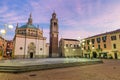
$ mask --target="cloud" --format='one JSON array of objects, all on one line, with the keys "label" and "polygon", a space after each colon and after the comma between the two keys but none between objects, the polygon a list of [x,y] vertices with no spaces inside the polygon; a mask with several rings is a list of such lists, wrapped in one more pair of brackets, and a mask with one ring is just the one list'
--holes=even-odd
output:
[{"label": "cloud", "polygon": [[[110,0],[50,0],[46,1],[42,0],[27,0],[21,1],[23,0],[16,1],[18,0],[14,0],[11,2],[8,1],[10,0],[6,0],[6,3],[3,4],[0,9],[0,21],[2,24],[6,23],[10,23],[14,24],[18,22],[19,23],[26,23],[29,16],[30,12],[32,12],[33,23],[38,24],[40,24],[41,27],[45,27],[45,28],[44,31],[44,35],[47,36],[47,37],[49,41],[49,28],[51,16],[54,10],[57,14],[57,17],[59,21],[59,25],[60,33],[62,33],[62,36],[68,38],[76,38],[80,36],[82,38],[90,36],[108,31],[110,31],[119,28],[120,24],[120,15],[119,17],[120,9],[120,5],[118,1]],[[3,1],[0,2],[2,4]],[[42,24],[47,24],[45,25]],[[48,26],[46,27],[44,26]],[[12,34],[11,36],[13,36]]]},{"label": "cloud", "polygon": [[[104,4],[103,6],[105,7],[105,10],[102,6],[102,3],[101,2],[97,2],[98,5],[95,10],[93,5],[92,7],[92,4],[89,3],[88,5],[90,6],[87,7],[86,8],[88,8],[87,10],[89,10],[87,13],[85,10],[82,9],[85,9],[85,8],[81,9],[83,8],[81,7],[86,5],[77,5],[76,12],[76,13],[81,14],[76,16],[78,17],[70,19],[72,18],[70,17],[66,19],[68,20],[64,20],[63,23],[63,24],[72,27],[70,28],[75,28],[80,30],[82,30],[80,29],[85,30],[89,32],[90,31],[94,31],[96,34],[96,31],[100,32],[98,33],[112,30],[119,28],[120,17],[119,15],[120,11],[119,8],[120,8],[119,4],[113,4],[112,6],[110,5],[106,5],[106,8]],[[94,13],[96,9],[101,10],[103,11],[99,12],[101,11],[97,11],[96,10],[97,14]],[[87,18],[85,17],[86,15],[87,17]],[[80,16],[82,15],[83,17]],[[89,9],[88,7],[90,7]],[[74,11],[73,13],[75,13]],[[91,15],[92,14],[94,15]]]},{"label": "cloud", "polygon": [[0,8],[0,14],[5,13],[8,9],[8,7],[6,6],[4,6]]}]

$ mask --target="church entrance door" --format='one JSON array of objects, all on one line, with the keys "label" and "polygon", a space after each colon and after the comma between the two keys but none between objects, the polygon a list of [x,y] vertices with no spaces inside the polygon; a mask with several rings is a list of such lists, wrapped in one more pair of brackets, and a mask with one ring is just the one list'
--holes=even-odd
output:
[{"label": "church entrance door", "polygon": [[28,46],[28,52],[29,58],[35,58],[36,47],[34,43],[32,41]]},{"label": "church entrance door", "polygon": [[33,58],[33,52],[30,52],[30,58]]}]

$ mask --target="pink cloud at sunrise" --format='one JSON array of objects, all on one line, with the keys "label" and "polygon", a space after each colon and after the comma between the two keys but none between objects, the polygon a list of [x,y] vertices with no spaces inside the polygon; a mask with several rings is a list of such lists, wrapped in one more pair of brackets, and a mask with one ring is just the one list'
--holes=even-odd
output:
[{"label": "pink cloud at sunrise", "polygon": [[72,38],[77,39],[75,38],[81,37],[81,39],[86,37],[95,35],[97,34],[106,32],[114,30],[120,28],[120,0],[11,0],[1,0],[0,3],[0,29],[4,28],[2,24],[9,23],[14,25],[14,30],[10,31],[8,31],[8,33],[6,36],[7,39],[12,39],[14,35],[14,32],[17,21],[18,22],[20,26],[26,23],[29,16],[30,12],[32,13],[33,22],[36,26],[37,25],[39,24],[42,29],[43,27],[44,32],[44,36],[48,37],[47,38],[48,43],[49,41],[49,30],[51,15],[55,9],[59,22],[59,36],[61,39],[61,36],[65,38]]}]

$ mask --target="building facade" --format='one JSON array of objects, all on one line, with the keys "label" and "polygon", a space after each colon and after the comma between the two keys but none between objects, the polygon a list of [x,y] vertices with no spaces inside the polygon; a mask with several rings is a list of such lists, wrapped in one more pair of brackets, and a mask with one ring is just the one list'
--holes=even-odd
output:
[{"label": "building facade", "polygon": [[85,38],[83,43],[86,44],[82,47],[84,48],[83,52],[84,50],[84,57],[99,58],[109,58],[120,59],[120,29],[113,31],[104,33],[97,35],[86,38]]},{"label": "building facade", "polygon": [[58,19],[56,18],[56,14],[55,11],[52,15],[52,17],[50,21],[50,44],[49,53],[49,57],[59,57],[58,48],[58,32],[59,34],[58,29]]},{"label": "building facade", "polygon": [[[49,47],[50,47],[49,43],[46,43],[46,54],[49,55]],[[48,55],[48,57],[49,57],[49,56]]]},{"label": "building facade", "polygon": [[12,58],[13,56],[13,52],[14,48],[13,41],[12,40],[8,40],[7,42],[6,49],[6,58]]},{"label": "building facade", "polygon": [[39,29],[39,26],[37,26],[37,27],[33,25],[32,15],[30,13],[30,16],[28,20],[27,24],[20,27],[18,27],[18,24],[15,31],[14,42],[14,58],[37,58],[49,56],[46,54],[46,37],[43,37],[43,30]]},{"label": "building facade", "polygon": [[82,53],[81,49],[79,45],[80,42],[78,40],[74,39],[64,39],[62,38],[59,43],[59,52],[61,57],[82,57]]},{"label": "building facade", "polygon": [[1,35],[0,37],[0,58],[3,59],[1,58],[6,57],[6,46],[7,42]]}]

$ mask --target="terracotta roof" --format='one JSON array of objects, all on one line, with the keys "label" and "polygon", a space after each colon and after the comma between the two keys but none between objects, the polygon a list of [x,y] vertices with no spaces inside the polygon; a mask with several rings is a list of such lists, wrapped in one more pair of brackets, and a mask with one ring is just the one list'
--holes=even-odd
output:
[{"label": "terracotta roof", "polygon": [[[108,32],[95,35],[94,36],[88,37],[89,38],[95,37],[103,35],[112,34],[120,32],[120,29],[119,29],[112,31]],[[86,39],[87,39],[87,38],[86,38]]]},{"label": "terracotta roof", "polygon": [[80,40],[72,39],[64,39],[62,40],[74,41],[78,41]]}]

